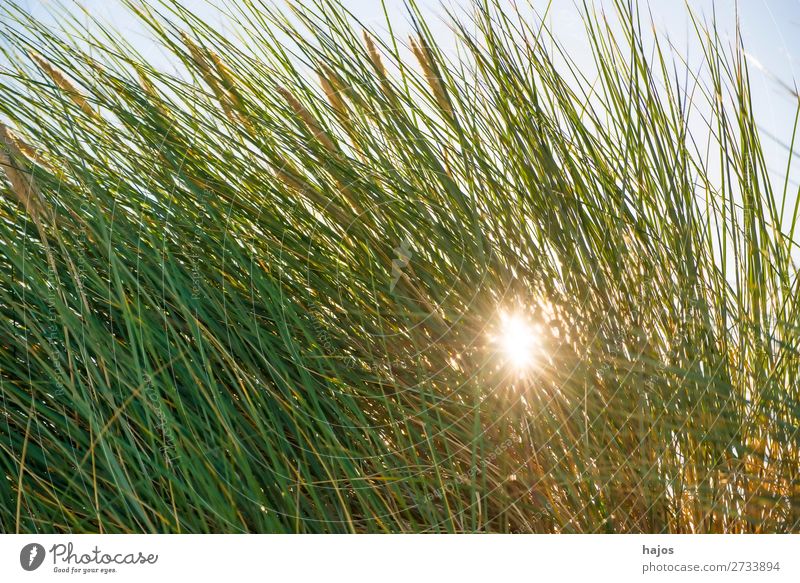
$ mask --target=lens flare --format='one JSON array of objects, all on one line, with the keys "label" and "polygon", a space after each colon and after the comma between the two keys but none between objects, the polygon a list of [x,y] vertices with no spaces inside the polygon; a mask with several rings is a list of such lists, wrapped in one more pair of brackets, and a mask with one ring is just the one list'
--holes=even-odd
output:
[{"label": "lens flare", "polygon": [[501,324],[499,333],[494,339],[504,357],[511,366],[520,371],[524,371],[535,363],[535,357],[540,347],[539,330],[525,316],[518,314],[510,314],[503,312],[501,316]]}]

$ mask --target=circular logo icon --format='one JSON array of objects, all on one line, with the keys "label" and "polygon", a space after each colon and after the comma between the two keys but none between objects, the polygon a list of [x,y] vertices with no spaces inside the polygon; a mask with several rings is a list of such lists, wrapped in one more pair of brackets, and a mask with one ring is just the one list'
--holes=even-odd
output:
[{"label": "circular logo icon", "polygon": [[37,543],[30,543],[23,547],[20,553],[20,563],[23,569],[27,571],[33,571],[40,567],[45,558],[45,550],[43,546]]}]

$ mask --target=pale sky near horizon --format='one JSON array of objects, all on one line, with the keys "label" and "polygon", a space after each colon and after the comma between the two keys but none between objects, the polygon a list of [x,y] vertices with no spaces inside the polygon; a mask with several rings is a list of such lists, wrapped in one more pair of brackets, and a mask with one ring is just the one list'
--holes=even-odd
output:
[{"label": "pale sky near horizon", "polygon": [[[737,10],[745,48],[750,57],[752,90],[759,124],[764,133],[765,154],[772,172],[779,176],[785,173],[788,152],[779,142],[789,144],[797,101],[776,79],[792,87],[800,76],[800,0],[693,0],[689,3],[696,14],[709,20],[715,12],[722,35],[733,39]],[[652,11],[656,27],[661,34],[670,38],[680,51],[698,57],[700,52],[694,39],[684,0],[640,0],[639,5]],[[118,30],[148,58],[168,65],[160,51],[148,38],[131,14],[116,0],[81,0],[80,4],[90,13]],[[582,46],[578,29],[577,9],[573,0],[555,0],[547,18],[560,39],[580,57]],[[385,30],[386,26],[381,0],[342,0],[345,6],[367,26],[378,31]],[[433,17],[428,22],[446,47],[451,34],[445,24],[441,0],[417,0],[417,4]],[[226,21],[209,8],[209,4],[232,5],[235,0],[183,0],[184,5],[213,22],[223,31],[226,27]],[[404,38],[407,21],[403,0],[385,0],[395,32]],[[57,4],[51,0],[17,0],[20,5],[39,18],[52,23],[51,11]],[[445,0],[446,5],[456,9],[468,5],[469,0]],[[546,0],[531,0],[539,11],[547,4]],[[595,4],[601,7],[611,3],[607,0],[595,0]],[[800,177],[800,168],[791,177]],[[514,0],[505,0],[511,7]],[[519,5],[528,0],[518,0]]]}]

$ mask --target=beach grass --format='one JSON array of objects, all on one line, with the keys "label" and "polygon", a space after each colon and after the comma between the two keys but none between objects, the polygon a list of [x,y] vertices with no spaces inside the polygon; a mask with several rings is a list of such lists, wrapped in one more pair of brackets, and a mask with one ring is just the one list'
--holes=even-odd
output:
[{"label": "beach grass", "polygon": [[[108,26],[53,30],[11,2],[3,2],[0,90],[0,312],[0,532],[69,532],[330,532],[755,533],[797,532],[800,521],[800,298],[797,274],[797,192],[766,165],[741,41],[723,41],[711,21],[692,20],[703,58],[701,70],[690,68],[635,6],[619,0],[605,13],[584,5],[582,24],[593,68],[565,47],[540,14],[500,0],[478,0],[448,16],[454,49],[445,48],[418,7],[409,0],[410,39],[386,30],[367,30],[335,0],[273,6],[244,0],[228,16],[243,36],[235,41],[176,2],[126,3],[167,53],[171,68],[155,66]],[[530,364],[513,367],[497,342],[504,316],[527,321],[537,337]]]}]

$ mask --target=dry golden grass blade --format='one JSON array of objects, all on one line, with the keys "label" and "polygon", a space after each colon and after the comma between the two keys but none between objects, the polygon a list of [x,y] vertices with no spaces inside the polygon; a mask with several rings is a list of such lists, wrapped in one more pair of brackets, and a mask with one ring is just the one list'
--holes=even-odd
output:
[{"label": "dry golden grass blade", "polygon": [[158,111],[160,115],[166,119],[172,119],[172,116],[167,108],[163,106],[163,101],[155,86],[141,67],[135,66],[136,75],[140,86],[148,97],[150,98],[150,101]]},{"label": "dry golden grass blade", "polygon": [[43,57],[34,51],[30,51],[29,55],[49,78],[53,81],[54,84],[67,94],[72,101],[89,117],[95,120],[99,120],[100,118],[97,112],[91,106],[85,97],[66,76]]},{"label": "dry golden grass blade", "polygon": [[418,43],[413,37],[409,37],[412,50],[422,69],[427,81],[440,108],[448,117],[453,117],[453,111],[446,94],[441,78],[435,71],[431,53],[421,37]]},{"label": "dry golden grass blade", "polygon": [[5,154],[0,153],[0,164],[11,185],[11,190],[17,200],[23,207],[32,220],[39,225],[44,212],[44,206],[34,185],[31,177],[19,169],[10,157]]},{"label": "dry golden grass blade", "polygon": [[[238,100],[215,76],[215,71],[219,72],[211,52],[202,50],[187,34],[182,32],[181,38],[188,50],[192,61],[200,73],[203,79],[212,91],[220,104],[227,119],[234,125],[241,123],[251,130],[250,124],[242,115],[241,105]],[[209,61],[216,66],[213,70]]]},{"label": "dry golden grass blade", "polygon": [[335,73],[327,67],[322,66],[322,71],[319,76],[321,86],[337,118],[342,125],[350,140],[351,146],[362,161],[366,162],[367,159],[359,146],[359,137],[354,127],[350,109],[345,101],[342,97],[344,85]]},{"label": "dry golden grass blade", "polygon": [[298,119],[302,121],[309,131],[326,149],[332,153],[336,152],[335,145],[318,123],[312,113],[299,102],[289,90],[279,86],[277,90],[294,112]]},{"label": "dry golden grass blade", "polygon": [[30,145],[21,138],[10,128],[0,122],[0,137],[12,153],[26,158],[44,167],[49,167],[48,163],[42,159],[37,150]]},{"label": "dry golden grass blade", "polygon": [[392,87],[386,69],[379,51],[368,31],[363,31],[363,36],[368,55],[374,67],[378,73],[382,90],[386,97],[393,101],[397,99]]},{"label": "dry golden grass blade", "polygon": [[227,98],[238,119],[247,129],[249,133],[253,134],[253,127],[248,118],[244,107],[238,95],[237,85],[235,76],[231,70],[225,64],[219,55],[212,50],[208,50],[207,54],[214,66],[216,71],[220,78]]},{"label": "dry golden grass blade", "polygon": [[325,68],[322,73],[319,73],[320,84],[330,104],[337,116],[344,122],[349,121],[349,112],[345,103],[340,94],[340,90],[334,86],[334,78],[333,74],[329,69]]},{"label": "dry golden grass blade", "polygon": [[368,54],[374,66],[382,77],[387,77],[387,72],[381,56],[373,40],[367,31],[363,31],[363,37]]}]

